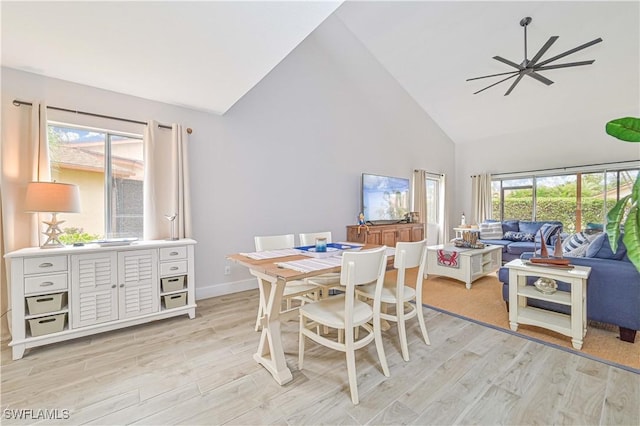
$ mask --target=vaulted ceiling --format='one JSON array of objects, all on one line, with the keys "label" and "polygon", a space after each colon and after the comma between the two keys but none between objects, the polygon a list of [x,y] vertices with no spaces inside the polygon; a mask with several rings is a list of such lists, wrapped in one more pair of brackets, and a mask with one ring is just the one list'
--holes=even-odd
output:
[{"label": "vaulted ceiling", "polygon": [[[2,7],[2,65],[40,74],[177,105],[223,114],[254,86],[331,14],[338,18],[360,42],[456,143],[464,144],[502,134],[529,132],[541,127],[563,125],[601,117],[603,110],[614,116],[640,112],[640,3],[636,1],[611,2],[505,1],[314,2],[3,2]],[[497,55],[519,64],[524,58],[523,29],[518,22],[527,15],[534,19],[528,27],[528,60],[554,35],[559,37],[542,59],[549,58],[599,37],[604,41],[554,63],[574,62],[595,59],[595,64],[540,72],[555,83],[548,86],[525,76],[509,96],[503,96],[513,79],[478,94],[472,93],[501,79],[465,80],[472,77],[513,71],[512,67],[491,58]]]}]

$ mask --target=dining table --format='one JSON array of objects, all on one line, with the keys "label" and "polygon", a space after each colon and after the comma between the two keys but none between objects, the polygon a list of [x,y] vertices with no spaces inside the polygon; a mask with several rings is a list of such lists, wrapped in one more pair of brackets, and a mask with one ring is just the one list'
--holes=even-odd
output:
[{"label": "dining table", "polygon": [[[253,356],[254,360],[268,370],[278,384],[283,385],[291,381],[293,377],[291,371],[287,366],[282,341],[281,322],[287,319],[287,315],[281,314],[281,308],[284,290],[287,283],[341,270],[341,256],[335,256],[320,258],[309,257],[295,248],[233,254],[226,256],[228,260],[248,268],[250,273],[257,278],[260,296],[265,302],[265,309],[260,319],[261,331],[257,352]],[[365,250],[379,247],[379,245],[365,244],[365,245],[348,242],[344,246],[351,246],[350,250]],[[387,254],[391,259],[394,253],[394,248],[388,248]]]}]

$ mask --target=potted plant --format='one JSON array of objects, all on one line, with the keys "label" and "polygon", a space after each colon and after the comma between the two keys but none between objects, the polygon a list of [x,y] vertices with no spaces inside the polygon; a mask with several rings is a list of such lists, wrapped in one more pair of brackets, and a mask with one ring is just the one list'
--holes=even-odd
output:
[{"label": "potted plant", "polygon": [[[614,253],[616,251],[621,230],[621,225],[626,213],[626,219],[624,223],[624,234],[623,241],[627,249],[627,255],[638,271],[640,272],[640,174],[638,174],[634,183],[631,194],[621,198],[607,214],[607,220],[606,229],[611,247]],[[621,140],[628,142],[640,142],[640,118],[634,117],[627,117],[613,120],[606,124],[606,133]]]}]

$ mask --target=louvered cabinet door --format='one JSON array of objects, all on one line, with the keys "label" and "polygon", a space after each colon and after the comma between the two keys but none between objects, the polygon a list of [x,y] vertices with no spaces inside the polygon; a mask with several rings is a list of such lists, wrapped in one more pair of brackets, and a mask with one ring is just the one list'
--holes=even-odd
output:
[{"label": "louvered cabinet door", "polygon": [[72,279],[72,302],[71,322],[74,329],[90,325],[111,321],[118,319],[117,256],[116,252],[103,252],[102,253],[75,255],[71,255]]},{"label": "louvered cabinet door", "polygon": [[121,319],[139,316],[143,314],[158,312],[159,308],[159,302],[158,257],[158,250],[136,250],[134,251],[125,251],[118,253],[118,281],[119,315]]}]

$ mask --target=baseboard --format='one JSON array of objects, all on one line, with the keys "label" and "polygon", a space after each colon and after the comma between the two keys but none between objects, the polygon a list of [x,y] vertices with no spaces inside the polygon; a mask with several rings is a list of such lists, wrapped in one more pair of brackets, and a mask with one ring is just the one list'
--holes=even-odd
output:
[{"label": "baseboard", "polygon": [[258,285],[255,278],[245,280],[216,284],[203,287],[195,287],[195,296],[196,300],[205,299],[218,296],[235,293],[248,290],[257,289]]}]

